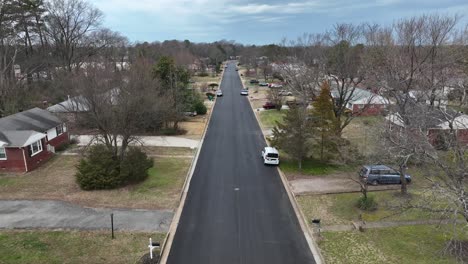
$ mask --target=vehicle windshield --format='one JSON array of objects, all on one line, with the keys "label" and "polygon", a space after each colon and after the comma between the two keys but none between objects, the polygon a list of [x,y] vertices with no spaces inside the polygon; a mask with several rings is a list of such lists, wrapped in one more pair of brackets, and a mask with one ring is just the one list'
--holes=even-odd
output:
[{"label": "vehicle windshield", "polygon": [[279,155],[276,153],[269,153],[268,152],[267,157],[272,158],[278,158]]}]

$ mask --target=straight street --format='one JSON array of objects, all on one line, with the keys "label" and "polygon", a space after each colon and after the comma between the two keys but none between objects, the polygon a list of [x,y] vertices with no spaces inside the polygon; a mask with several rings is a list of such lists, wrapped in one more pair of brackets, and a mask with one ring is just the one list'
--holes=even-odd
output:
[{"label": "straight street", "polygon": [[315,263],[307,243],[277,171],[275,167],[264,166],[261,157],[261,149],[266,145],[259,126],[247,99],[239,94],[242,85],[234,63],[230,63],[226,71],[221,86],[224,96],[217,99],[215,107],[194,173],[186,201],[170,253],[168,263],[173,264],[192,263],[211,264],[248,263],[256,264],[265,263],[271,264],[298,263]]}]

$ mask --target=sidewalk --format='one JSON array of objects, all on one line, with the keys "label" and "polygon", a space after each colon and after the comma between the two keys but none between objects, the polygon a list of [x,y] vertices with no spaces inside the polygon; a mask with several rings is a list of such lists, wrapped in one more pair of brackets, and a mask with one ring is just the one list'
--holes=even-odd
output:
[{"label": "sidewalk", "polygon": [[[195,148],[199,145],[199,140],[178,137],[168,136],[141,136],[139,138],[142,144],[146,146],[150,146],[173,147],[180,147]],[[72,135],[71,138],[78,140],[78,146],[85,146],[89,145],[95,136],[91,135]]]},{"label": "sidewalk", "polygon": [[162,210],[115,209],[101,208],[88,208],[75,205],[67,202],[47,200],[2,200],[0,203],[0,228],[11,229],[24,229],[35,228],[58,229],[96,230],[107,229],[111,229],[110,213],[114,213],[114,230],[149,232],[167,232],[174,212]]}]

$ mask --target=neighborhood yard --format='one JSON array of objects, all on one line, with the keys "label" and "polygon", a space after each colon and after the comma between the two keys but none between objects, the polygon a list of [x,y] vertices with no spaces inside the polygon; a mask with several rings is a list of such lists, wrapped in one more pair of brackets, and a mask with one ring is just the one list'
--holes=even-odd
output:
[{"label": "neighborhood yard", "polygon": [[281,154],[282,157],[280,167],[287,177],[290,180],[298,178],[302,178],[313,175],[319,175],[321,176],[333,174],[339,172],[353,172],[356,170],[355,166],[347,165],[339,165],[324,163],[318,160],[310,158],[302,161],[302,169],[299,169],[298,162],[288,157],[288,155],[284,153]]},{"label": "neighborhood yard", "polygon": [[353,145],[357,147],[361,155],[368,157],[374,154],[378,153],[378,142],[380,133],[383,128],[384,118],[381,116],[361,116],[359,117],[355,117],[348,126],[344,129],[343,133],[343,137],[349,140]]},{"label": "neighborhood yard", "polygon": [[84,191],[79,188],[75,181],[75,176],[76,166],[79,160],[79,156],[66,156],[58,155],[35,171],[25,174],[9,174],[0,176],[0,199],[44,199],[61,200],[70,202],[85,206],[98,207],[131,208],[154,209],[174,209],[178,204],[180,192],[190,165],[191,158],[181,157],[158,157],[154,158],[154,167],[149,170],[149,176],[144,182],[137,184],[113,190]]},{"label": "neighborhood yard", "polygon": [[378,205],[377,210],[373,211],[365,211],[358,208],[357,203],[362,194],[358,192],[352,193],[329,194],[323,195],[302,195],[297,197],[300,206],[307,220],[319,218],[323,226],[342,225],[349,225],[353,221],[359,221],[360,217],[364,221],[368,222],[389,221],[403,221],[420,220],[439,219],[440,215],[427,212],[419,209],[399,210],[399,205],[404,204],[405,206],[408,202],[417,203],[423,201],[423,194],[412,190],[410,198],[404,198],[399,195],[399,190],[392,190],[390,191],[382,191],[372,192],[367,195],[373,196]]},{"label": "neighborhood yard", "polygon": [[191,80],[197,83],[217,83],[219,82],[221,78],[221,74],[216,75],[218,76],[212,76],[211,74],[208,76],[193,76]]},{"label": "neighborhood yard", "polygon": [[193,117],[189,117],[184,121],[179,123],[179,129],[180,129],[186,132],[181,136],[181,137],[199,140],[201,138],[205,128],[208,117],[210,114],[213,104],[212,102],[204,102],[207,107],[208,111],[206,115],[200,115]]},{"label": "neighborhood yard", "polygon": [[[341,232],[322,232],[323,239],[319,243],[322,253],[327,263],[347,264],[374,263],[399,263],[403,264],[424,263],[457,263],[455,257],[444,254],[444,249],[448,241],[446,234],[443,229],[433,225],[421,225],[417,226],[404,226],[393,228],[371,229],[364,232],[351,231]],[[468,234],[465,233],[465,238],[468,239]]]},{"label": "neighborhood yard", "polygon": [[0,263],[18,264],[27,263],[45,264],[64,263],[120,263],[124,264],[131,263],[135,263],[145,254],[149,252],[147,247],[149,236],[155,241],[163,242],[164,234],[135,233],[119,232],[115,232],[115,239],[111,239],[110,232],[66,231],[10,231],[2,230],[0,234]]},{"label": "neighborhood yard", "polygon": [[284,116],[286,110],[276,111],[278,110],[265,110],[267,111],[263,111],[259,112],[260,121],[261,121],[263,128],[272,128],[276,126],[276,122],[280,122],[283,120]]}]

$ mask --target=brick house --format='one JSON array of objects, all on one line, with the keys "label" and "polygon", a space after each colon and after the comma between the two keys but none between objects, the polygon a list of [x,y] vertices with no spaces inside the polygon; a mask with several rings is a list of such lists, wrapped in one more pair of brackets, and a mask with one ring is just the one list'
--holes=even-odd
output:
[{"label": "brick house", "polygon": [[52,157],[56,147],[68,142],[69,138],[67,130],[66,124],[57,117],[45,110],[38,108],[34,108],[29,110],[5,117],[0,119],[0,170],[23,172],[27,172],[35,169]]},{"label": "brick house", "polygon": [[[454,133],[459,143],[463,145],[468,145],[468,115],[451,111],[446,111],[444,115],[439,112],[427,110],[425,113],[420,115],[422,120],[423,127],[426,132],[426,136],[428,140],[432,145],[437,146],[441,144],[445,137],[451,133]],[[404,128],[404,122],[398,113],[394,113],[386,116],[386,120],[389,125],[389,129],[397,132]]]}]

